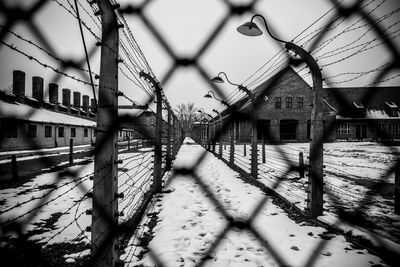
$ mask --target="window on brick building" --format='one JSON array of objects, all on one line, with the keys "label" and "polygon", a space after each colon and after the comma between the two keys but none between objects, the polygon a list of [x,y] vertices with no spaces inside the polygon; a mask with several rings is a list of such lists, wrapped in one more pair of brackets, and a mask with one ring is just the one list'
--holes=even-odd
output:
[{"label": "window on brick building", "polygon": [[88,130],[86,127],[84,130],[84,137],[88,137]]},{"label": "window on brick building", "polygon": [[345,123],[340,123],[338,127],[337,132],[339,134],[348,134],[350,133],[350,129],[349,124]]},{"label": "window on brick building", "polygon": [[47,138],[52,137],[52,127],[50,126],[45,126],[45,137]]},{"label": "window on brick building", "polygon": [[275,97],[275,108],[281,108],[281,97]]},{"label": "window on brick building", "polygon": [[400,124],[390,124],[389,126],[389,130],[390,134],[400,134]]},{"label": "window on brick building", "polygon": [[304,103],[303,97],[297,97],[297,108],[302,108]]},{"label": "window on brick building", "polygon": [[71,137],[76,137],[76,128],[71,128]]},{"label": "window on brick building", "polygon": [[58,130],[58,137],[64,137],[64,127],[59,127]]},{"label": "window on brick building", "polygon": [[29,126],[28,124],[28,137],[35,138],[33,137],[37,137],[37,125],[30,124]]},{"label": "window on brick building", "polygon": [[7,124],[7,126],[5,130],[6,130],[6,137],[9,138],[17,138],[17,133],[18,133],[17,129],[17,125],[13,123],[9,123],[11,124]]},{"label": "window on brick building", "polygon": [[286,97],[286,108],[292,108],[293,103],[292,98],[293,97]]}]

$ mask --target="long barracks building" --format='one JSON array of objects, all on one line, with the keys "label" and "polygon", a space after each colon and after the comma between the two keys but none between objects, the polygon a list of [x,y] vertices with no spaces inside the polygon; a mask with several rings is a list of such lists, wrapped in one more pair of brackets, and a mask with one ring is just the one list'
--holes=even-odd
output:
[{"label": "long barracks building", "polygon": [[[351,140],[384,140],[400,139],[400,115],[399,111],[400,99],[400,87],[390,87],[344,88],[323,88],[322,101],[324,120],[324,131],[327,141],[332,141],[340,139]],[[309,141],[311,125],[310,121],[312,108],[313,90],[291,67],[286,67],[264,82],[252,91],[255,97],[263,97],[262,102],[256,111],[257,121],[258,140],[264,138],[271,141],[296,142]],[[233,129],[235,140],[241,142],[247,142],[251,140],[251,122],[247,119],[235,121]],[[252,110],[250,98],[244,97],[231,105],[244,114],[250,114]],[[209,124],[208,132],[212,137],[220,124],[220,117],[216,116]],[[221,115],[222,120],[226,120],[230,115],[226,109]],[[223,136],[226,140],[230,137],[227,131]]]}]

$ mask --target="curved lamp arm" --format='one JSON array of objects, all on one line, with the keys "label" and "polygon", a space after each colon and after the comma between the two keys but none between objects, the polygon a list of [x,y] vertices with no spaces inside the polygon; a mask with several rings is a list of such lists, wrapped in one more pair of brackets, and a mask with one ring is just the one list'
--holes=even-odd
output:
[{"label": "curved lamp arm", "polygon": [[224,75],[225,77],[225,78],[229,84],[236,86],[240,89],[238,90],[244,91],[250,98],[253,104],[254,102],[254,97],[250,90],[246,87],[240,84],[237,84],[230,81],[226,73],[224,72],[219,72],[218,76],[212,79],[212,81],[217,82],[223,82],[222,78],[219,76]]},{"label": "curved lamp arm", "polygon": [[224,75],[226,80],[227,80],[229,84],[236,86],[241,86],[238,84],[234,83],[230,81],[226,73],[224,72],[220,72],[218,75],[219,78],[221,76],[219,75]]},{"label": "curved lamp arm", "polygon": [[[208,94],[212,94],[212,97],[217,100],[222,102],[223,100],[218,98],[218,96],[217,98],[213,91],[208,91],[208,93],[206,94],[210,95]],[[208,97],[210,97],[209,95]]]},{"label": "curved lamp arm", "polygon": [[267,31],[270,36],[275,40],[286,44],[288,42],[283,40],[282,40],[272,35],[268,27],[266,19],[264,18],[265,17],[259,14],[255,14],[257,15],[253,15],[253,17],[252,17],[250,22],[253,22],[253,19],[257,17],[261,18],[263,21]]}]

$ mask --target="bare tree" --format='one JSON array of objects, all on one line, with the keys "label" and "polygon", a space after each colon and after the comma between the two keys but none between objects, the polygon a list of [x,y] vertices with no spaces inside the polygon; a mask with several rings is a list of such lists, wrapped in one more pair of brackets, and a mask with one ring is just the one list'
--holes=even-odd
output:
[{"label": "bare tree", "polygon": [[194,107],[194,103],[193,102],[191,103],[183,104],[183,103],[179,105],[175,109],[176,114],[177,112],[177,116],[185,132],[190,132],[192,127],[193,122],[198,119],[199,115],[197,111],[199,109]]}]

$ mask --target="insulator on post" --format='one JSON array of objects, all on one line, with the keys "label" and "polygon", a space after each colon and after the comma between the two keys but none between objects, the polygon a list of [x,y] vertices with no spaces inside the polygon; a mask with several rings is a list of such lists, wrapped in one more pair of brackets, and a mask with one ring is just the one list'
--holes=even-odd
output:
[{"label": "insulator on post", "polygon": [[123,63],[123,60],[119,58],[117,60],[116,58],[116,63]]},{"label": "insulator on post", "polygon": [[116,91],[115,94],[117,97],[124,96],[123,92],[119,91]]},{"label": "insulator on post", "polygon": [[100,76],[96,74],[94,77],[97,81],[100,77]]},{"label": "insulator on post", "polygon": [[86,195],[88,198],[93,198],[93,192],[87,192]]},{"label": "insulator on post", "polygon": [[93,5],[95,2],[95,0],[89,0],[87,1],[89,5]]},{"label": "insulator on post", "polygon": [[92,209],[89,209],[85,211],[85,214],[88,215],[92,215]]},{"label": "insulator on post", "polygon": [[97,16],[101,15],[101,13],[99,9],[98,11],[94,12],[94,15]]},{"label": "insulator on post", "polygon": [[89,180],[93,180],[94,178],[94,176],[90,176],[89,179]]},{"label": "insulator on post", "polygon": [[309,199],[305,199],[305,202],[310,202],[310,200]]},{"label": "insulator on post", "polygon": [[112,6],[113,9],[117,9],[120,8],[120,4],[118,3],[114,4]]},{"label": "insulator on post", "polygon": [[123,162],[123,160],[116,160],[117,165],[118,164],[122,164]]},{"label": "insulator on post", "polygon": [[85,230],[87,232],[91,232],[92,229],[91,226],[87,226]]},{"label": "insulator on post", "polygon": [[120,198],[124,198],[124,194],[122,193],[116,193],[115,195],[115,199]]},{"label": "insulator on post", "polygon": [[120,217],[124,216],[124,212],[122,211],[118,212],[117,210],[115,213],[115,217]]},{"label": "insulator on post", "polygon": [[117,26],[117,30],[118,29],[124,28],[124,24],[118,24]]},{"label": "insulator on post", "polygon": [[99,41],[94,44],[97,46],[101,46],[103,44]]}]

